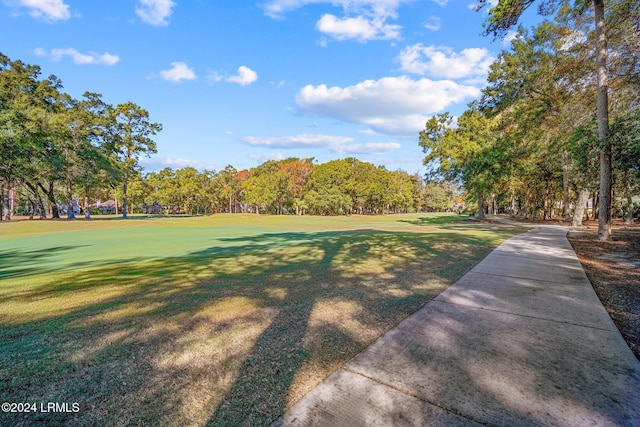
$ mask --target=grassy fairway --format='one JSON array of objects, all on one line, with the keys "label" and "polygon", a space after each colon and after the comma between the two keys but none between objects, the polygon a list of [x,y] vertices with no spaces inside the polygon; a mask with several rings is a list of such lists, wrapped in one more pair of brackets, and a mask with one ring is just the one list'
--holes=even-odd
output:
[{"label": "grassy fairway", "polygon": [[79,413],[0,414],[0,425],[40,425],[44,423],[72,425],[266,425],[336,368],[451,284],[507,237],[524,229],[469,222],[455,215],[416,215],[369,217],[283,217],[224,215],[200,218],[138,218],[127,220],[29,221],[0,224],[0,398],[1,402],[79,402]]}]

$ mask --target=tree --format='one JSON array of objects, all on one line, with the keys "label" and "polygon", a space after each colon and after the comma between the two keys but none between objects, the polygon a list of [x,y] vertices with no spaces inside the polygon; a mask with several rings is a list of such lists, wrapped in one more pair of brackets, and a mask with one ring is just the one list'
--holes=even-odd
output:
[{"label": "tree", "polygon": [[235,208],[239,199],[241,190],[241,183],[237,176],[238,172],[236,168],[231,165],[227,165],[223,170],[219,171],[216,175],[216,179],[218,182],[221,189],[222,195],[225,201],[225,205],[224,210],[229,213],[235,212]]},{"label": "tree", "polygon": [[[20,61],[12,61],[6,56],[0,53],[0,180],[3,188],[2,197],[4,206],[5,194],[19,182],[29,183],[34,192],[34,196],[38,197],[36,178],[39,172],[38,163],[48,161],[47,150],[50,144],[48,124],[48,118],[52,112],[50,106],[54,104],[59,95],[60,82],[54,75],[44,80],[39,79],[41,71],[38,66],[25,64]],[[58,217],[56,205],[52,203],[54,217]],[[48,194],[53,198],[53,183]],[[8,209],[6,219],[11,218]]]},{"label": "tree", "polygon": [[145,201],[148,205],[152,205],[155,202],[162,206],[166,206],[171,210],[172,206],[176,205],[176,199],[177,191],[175,183],[175,173],[171,168],[167,167],[157,172],[153,172],[148,175],[146,180],[150,189],[150,193]]},{"label": "tree", "polygon": [[305,190],[304,202],[312,213],[323,215],[329,215],[350,214],[354,206],[352,172],[353,157],[348,159],[334,160],[317,166],[306,185]]},{"label": "tree", "polygon": [[632,199],[634,188],[637,188],[640,177],[640,112],[630,112],[616,118],[611,125],[610,130],[610,138],[612,146],[613,162],[615,169],[618,173],[618,184],[622,189],[627,205],[627,211],[625,217],[625,222],[628,226],[632,223],[633,215],[633,203]]},{"label": "tree", "polygon": [[413,209],[413,194],[415,182],[414,181],[414,177],[405,172],[406,171],[393,171],[389,172],[385,171],[389,178],[390,186],[386,189],[389,203],[394,212],[407,212]]},{"label": "tree", "polygon": [[[596,34],[594,43],[597,57],[596,65],[597,87],[597,113],[598,135],[600,150],[600,209],[598,235],[601,240],[609,240],[611,233],[612,182],[611,145],[607,138],[608,134],[609,120],[608,82],[607,63],[607,42],[605,22],[605,9],[604,0],[592,0],[594,15]],[[498,4],[489,10],[489,16],[485,24],[485,34],[492,34],[496,37],[505,35],[507,31],[515,25],[524,11],[533,4],[535,0],[499,0]],[[576,5],[576,12],[583,12],[586,8],[586,0],[579,0]],[[488,4],[490,0],[479,0],[479,9]],[[543,2],[540,8],[541,12],[545,10]],[[545,4],[550,5],[553,1]]]},{"label": "tree", "polygon": [[82,163],[75,178],[77,183],[84,193],[84,200],[85,218],[90,219],[89,197],[101,186],[114,186],[118,181],[118,171],[109,157],[108,147],[106,143],[106,130],[109,119],[108,115],[111,107],[102,100],[100,94],[89,92],[84,92],[83,99],[76,103],[76,119],[73,124],[75,134],[80,133],[83,139],[82,149],[78,154]]},{"label": "tree", "polygon": [[[112,181],[115,174],[106,154],[102,149],[104,132],[105,117],[108,106],[101,101],[100,95],[86,92],[80,102],[65,94],[59,94],[52,105],[53,111],[49,116],[51,149],[46,159],[52,163],[52,172],[58,170],[61,179],[64,183],[64,192],[67,205],[68,219],[75,219],[74,206],[72,202],[74,193],[74,186],[78,185],[84,189],[86,194],[99,183],[104,184],[105,180]],[[89,218],[88,204],[85,199],[85,216]]]},{"label": "tree", "polygon": [[434,177],[463,183],[466,189],[477,201],[478,206],[477,213],[479,218],[484,218],[484,204],[486,195],[490,193],[496,183],[503,175],[504,158],[506,154],[503,148],[495,145],[498,136],[495,132],[495,119],[489,118],[478,109],[473,107],[464,112],[458,120],[456,128],[451,127],[453,118],[447,113],[437,115],[429,119],[424,130],[420,132],[419,144],[427,155],[424,160],[424,164],[431,166]]},{"label": "tree", "polygon": [[379,168],[368,162],[362,162],[356,159],[351,158],[346,160],[350,163],[351,172],[348,180],[350,189],[352,187],[352,197],[354,202],[354,206],[360,214],[368,213],[371,214],[382,213],[386,204],[389,204],[390,198],[389,192],[391,184],[386,170]]},{"label": "tree", "polygon": [[297,215],[303,214],[305,205],[303,199],[305,186],[311,177],[315,168],[314,159],[312,158],[303,159],[293,158],[289,158],[280,162],[280,168],[288,175],[288,189],[292,203]]},{"label": "tree", "polygon": [[451,202],[443,186],[438,184],[434,182],[428,182],[424,190],[423,203],[427,211],[431,211],[440,212],[444,211],[450,207]]},{"label": "tree", "polygon": [[162,124],[150,122],[148,111],[131,102],[123,103],[118,105],[111,113],[108,129],[109,147],[120,167],[123,185],[123,201],[122,210],[123,218],[127,218],[127,195],[128,179],[138,164],[140,154],[148,155],[157,152],[156,143],[150,138],[162,130]]},{"label": "tree", "polygon": [[550,215],[557,177],[562,176],[563,203],[563,216],[569,217],[571,178],[578,172],[585,174],[590,171],[574,171],[578,167],[591,167],[590,163],[573,158],[568,154],[573,152],[568,145],[575,128],[590,121],[595,95],[592,79],[584,70],[589,69],[590,53],[579,35],[589,31],[579,23],[573,22],[565,7],[558,15],[555,22],[546,21],[530,31],[520,28],[517,37],[513,40],[509,51],[503,51],[491,67],[488,87],[484,89],[480,106],[489,114],[498,114],[502,116],[500,126],[503,134],[519,147],[514,164],[521,177],[512,181],[512,212],[515,206],[515,195],[520,193],[528,210],[541,200],[544,216]]}]

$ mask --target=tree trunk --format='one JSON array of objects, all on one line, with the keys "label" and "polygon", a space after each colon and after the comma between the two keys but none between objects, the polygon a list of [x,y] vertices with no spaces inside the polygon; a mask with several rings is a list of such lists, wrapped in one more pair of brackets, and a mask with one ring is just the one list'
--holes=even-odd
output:
[{"label": "tree trunk", "polygon": [[11,191],[10,187],[5,187],[4,191],[3,192],[3,209],[5,213],[5,219],[6,221],[10,221],[12,216],[11,203],[10,198],[11,200]]},{"label": "tree trunk", "polygon": [[548,215],[550,209],[549,198],[549,191],[550,193],[549,187],[550,185],[548,181],[547,182],[545,186],[545,194],[543,202],[543,220],[546,220],[548,217],[550,220],[550,215]]},{"label": "tree trunk", "polygon": [[565,149],[562,154],[563,179],[563,218],[568,219],[570,216],[569,186],[569,174],[568,155]]},{"label": "tree trunk", "polygon": [[479,219],[483,219],[485,217],[484,213],[483,200],[483,195],[484,194],[480,193],[478,195],[478,205],[477,216]]},{"label": "tree trunk", "polygon": [[10,186],[9,189],[9,214],[12,215],[14,211],[15,197],[15,188],[14,186]]},{"label": "tree trunk", "polygon": [[[1,188],[0,186],[0,198],[3,200],[0,200],[1,205],[2,203],[2,208],[0,208],[0,221],[4,221],[5,215],[4,217],[5,212],[5,208],[4,199],[5,201],[4,194],[4,184]],[[11,217],[8,218],[11,219]]]},{"label": "tree trunk", "polygon": [[625,173],[625,186],[624,184],[625,192],[625,197],[627,200],[627,211],[625,217],[625,225],[632,225],[633,219],[633,214],[634,210],[633,201],[632,197],[633,197],[631,181],[631,170],[627,170]]},{"label": "tree trunk", "polygon": [[47,196],[47,198],[51,206],[52,219],[59,219],[60,217],[59,212],[55,198],[54,189],[54,184],[52,180],[49,184],[49,189],[44,188],[44,186],[40,183],[37,184],[43,191]]},{"label": "tree trunk", "polygon": [[66,186],[67,194],[67,208],[68,212],[67,212],[69,221],[70,220],[74,220],[75,218],[75,214],[74,207],[72,201],[72,194],[71,181],[67,180]]},{"label": "tree trunk", "polygon": [[122,210],[123,218],[126,219],[127,217],[127,196],[128,182],[127,175],[125,174],[123,182],[123,201]]},{"label": "tree trunk", "polygon": [[91,219],[90,210],[88,202],[88,197],[85,196],[84,201],[85,215],[85,219],[87,219],[87,220]]},{"label": "tree trunk", "polygon": [[608,109],[608,84],[607,61],[607,41],[605,29],[605,17],[604,0],[593,0],[595,17],[597,61],[597,81],[598,85],[597,96],[597,112],[598,134],[600,146],[600,196],[598,223],[598,234],[599,240],[609,240],[611,234],[612,172],[611,146],[607,136],[609,124]]},{"label": "tree trunk", "polygon": [[577,199],[573,217],[572,226],[577,227],[583,225],[583,216],[589,199],[590,191],[583,189],[578,192],[578,197]]},{"label": "tree trunk", "polygon": [[35,209],[36,203],[39,208],[40,212],[40,218],[42,219],[46,218],[46,209],[43,201],[38,190],[38,186],[33,184],[29,182],[25,182],[25,185],[30,189],[33,194],[35,198],[34,205],[33,203],[34,213],[35,216]]}]

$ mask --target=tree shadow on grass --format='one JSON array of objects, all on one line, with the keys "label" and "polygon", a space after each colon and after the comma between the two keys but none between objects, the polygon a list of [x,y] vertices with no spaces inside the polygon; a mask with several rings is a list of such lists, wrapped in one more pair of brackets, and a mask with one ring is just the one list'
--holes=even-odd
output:
[{"label": "tree shadow on grass", "polygon": [[[275,425],[281,426],[306,425],[364,425],[368,422],[383,425],[511,425],[528,426],[567,425],[637,425],[640,420],[640,366],[612,329],[586,278],[574,281],[576,258],[557,260],[554,281],[534,280],[520,274],[496,276],[499,265],[488,266],[464,278],[353,359],[329,383],[325,383],[309,404],[297,406]],[[526,240],[532,252],[564,251],[567,243],[537,228]],[[546,266],[548,261],[527,256],[526,260],[538,268]]]},{"label": "tree shadow on grass", "polygon": [[62,252],[74,250],[80,247],[91,246],[89,245],[82,245],[78,246],[60,246],[36,250],[8,250],[0,251],[0,280],[13,277],[18,277],[33,274],[38,274],[44,271],[42,266],[46,264],[51,257],[56,257]]},{"label": "tree shadow on grass", "polygon": [[65,273],[52,283],[34,284],[0,307],[0,396],[17,401],[79,402],[81,410],[78,414],[42,413],[19,417],[2,413],[10,424],[36,425],[40,423],[75,425],[268,425],[302,394],[376,338],[423,305],[492,250],[494,236],[460,236],[455,233],[395,233],[365,229],[344,232],[270,233],[225,240],[223,244],[180,257],[137,263],[115,262],[89,270]]}]

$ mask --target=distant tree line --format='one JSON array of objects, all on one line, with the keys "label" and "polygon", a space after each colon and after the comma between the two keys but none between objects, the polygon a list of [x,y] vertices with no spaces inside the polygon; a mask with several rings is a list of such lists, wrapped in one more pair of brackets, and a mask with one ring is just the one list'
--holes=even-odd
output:
[{"label": "distant tree line", "polygon": [[126,217],[131,212],[206,214],[220,213],[313,214],[317,215],[368,214],[450,210],[457,200],[456,188],[447,182],[426,184],[421,176],[401,171],[391,171],[354,158],[349,158],[318,164],[312,159],[291,158],[279,161],[268,161],[252,169],[238,171],[231,165],[219,171],[199,171],[190,167],[175,170],[167,168],[157,172],[144,172],[139,165],[140,156],[156,153],[153,138],[163,127],[149,120],[149,112],[132,102],[112,106],[104,102],[99,94],[86,92],[79,101],[63,92],[61,81],[56,77],[41,78],[41,68],[12,60],[0,53],[0,188],[2,203],[2,219],[8,220],[16,213],[32,217],[73,218],[82,211],[87,218],[92,213],[116,212]]},{"label": "distant tree line", "polygon": [[193,215],[221,213],[287,214],[338,215],[400,213],[424,211],[441,211],[452,210],[459,197],[454,186],[446,183],[426,183],[419,174],[412,174],[402,171],[391,171],[354,158],[347,158],[319,164],[312,159],[289,158],[281,161],[267,161],[252,169],[239,171],[230,165],[219,171],[199,171],[191,166],[175,170],[168,168],[155,172],[137,174],[131,181],[129,187],[130,199],[138,210],[150,213],[185,214]]},{"label": "distant tree line", "polygon": [[[545,21],[528,31],[520,27],[508,49],[503,50],[491,67],[487,84],[480,98],[472,102],[463,114],[456,118],[447,113],[432,116],[420,134],[419,143],[426,153],[425,162],[434,176],[461,183],[471,199],[477,201],[478,216],[499,211],[532,218],[550,218],[554,213],[562,215],[576,225],[581,225],[585,214],[599,219],[599,236],[606,240],[610,234],[611,215],[623,216],[628,224],[639,211],[632,198],[640,192],[640,5],[637,0],[566,2],[546,1],[540,9],[546,17]],[[486,26],[487,34],[502,35],[516,23],[523,10],[534,2],[529,0],[500,0],[490,11]],[[593,202],[591,212],[586,210],[589,199]]]}]

